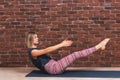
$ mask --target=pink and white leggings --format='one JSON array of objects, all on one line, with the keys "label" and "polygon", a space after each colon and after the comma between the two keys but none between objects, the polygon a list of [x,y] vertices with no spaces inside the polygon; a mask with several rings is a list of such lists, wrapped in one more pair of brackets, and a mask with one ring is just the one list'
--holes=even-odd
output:
[{"label": "pink and white leggings", "polygon": [[74,52],[71,54],[67,56],[66,56],[63,58],[57,61],[53,60],[53,59],[48,62],[45,66],[45,70],[50,74],[59,74],[63,73],[66,68],[77,59],[81,57],[84,57],[89,55],[90,54],[91,54],[96,51],[96,48],[95,47],[91,47],[93,48],[89,48],[81,51]]}]

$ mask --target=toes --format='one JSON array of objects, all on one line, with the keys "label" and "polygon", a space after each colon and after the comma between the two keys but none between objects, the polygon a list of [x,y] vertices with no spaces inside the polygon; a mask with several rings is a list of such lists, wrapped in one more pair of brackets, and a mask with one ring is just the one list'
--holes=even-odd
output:
[{"label": "toes", "polygon": [[110,39],[111,38],[107,38],[106,41],[108,42]]}]

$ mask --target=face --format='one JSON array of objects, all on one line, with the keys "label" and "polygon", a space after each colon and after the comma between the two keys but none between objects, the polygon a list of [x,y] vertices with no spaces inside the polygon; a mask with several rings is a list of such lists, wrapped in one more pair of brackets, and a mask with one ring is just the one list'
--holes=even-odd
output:
[{"label": "face", "polygon": [[33,45],[37,45],[39,43],[37,34],[34,34],[33,37]]}]

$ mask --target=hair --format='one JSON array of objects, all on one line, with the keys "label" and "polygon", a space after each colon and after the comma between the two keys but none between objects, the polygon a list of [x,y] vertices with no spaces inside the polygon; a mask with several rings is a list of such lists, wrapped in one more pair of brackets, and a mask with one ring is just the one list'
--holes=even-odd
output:
[{"label": "hair", "polygon": [[33,40],[33,35],[37,34],[34,32],[29,32],[26,37],[25,42],[26,40],[26,44],[28,48],[31,48]]}]

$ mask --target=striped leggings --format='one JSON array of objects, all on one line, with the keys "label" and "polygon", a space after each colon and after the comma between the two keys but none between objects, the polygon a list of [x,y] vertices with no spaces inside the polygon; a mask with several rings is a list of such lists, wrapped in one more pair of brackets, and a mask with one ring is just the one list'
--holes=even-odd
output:
[{"label": "striped leggings", "polygon": [[45,70],[50,74],[59,74],[63,73],[66,68],[77,59],[81,57],[84,57],[90,54],[91,54],[96,51],[96,48],[95,47],[91,47],[93,48],[89,48],[81,51],[74,52],[71,54],[67,56],[66,56],[63,58],[57,61],[53,60],[53,59],[48,62],[45,66]]}]

